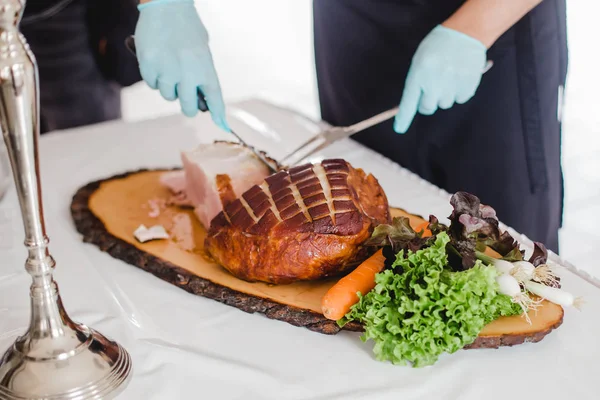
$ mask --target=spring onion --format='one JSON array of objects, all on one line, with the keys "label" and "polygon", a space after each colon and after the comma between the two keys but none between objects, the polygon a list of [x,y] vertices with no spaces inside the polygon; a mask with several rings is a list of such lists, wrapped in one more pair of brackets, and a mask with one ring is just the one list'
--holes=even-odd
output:
[{"label": "spring onion", "polygon": [[492,259],[491,263],[500,273],[505,274],[509,274],[514,267],[514,265],[510,262],[505,260],[497,259]]},{"label": "spring onion", "polygon": [[529,281],[524,284],[527,290],[542,298],[559,305],[564,306],[572,306],[578,309],[581,307],[583,302],[581,298],[576,298],[570,293],[558,288],[547,286],[543,284],[532,281]]},{"label": "spring onion", "polygon": [[532,280],[536,268],[532,263],[525,261],[517,261],[513,263],[514,268],[511,270],[511,274],[521,282]]},{"label": "spring onion", "polygon": [[512,276],[508,274],[502,274],[496,277],[496,281],[499,286],[499,293],[509,296],[513,298],[521,293],[521,288],[518,281]]}]

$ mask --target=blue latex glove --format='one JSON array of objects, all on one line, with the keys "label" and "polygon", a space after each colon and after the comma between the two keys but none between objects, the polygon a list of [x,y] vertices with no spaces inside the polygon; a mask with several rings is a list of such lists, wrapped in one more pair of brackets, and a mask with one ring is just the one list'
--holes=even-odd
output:
[{"label": "blue latex glove", "polygon": [[170,101],[179,98],[182,112],[190,118],[198,113],[198,88],[204,95],[213,121],[224,130],[230,131],[226,121],[225,108],[220,86],[209,46],[209,36],[195,8],[193,0],[154,0],[138,6],[140,13],[135,32],[135,42],[140,70],[143,79],[151,88],[159,90],[163,98]]},{"label": "blue latex glove", "polygon": [[425,115],[432,115],[438,108],[447,109],[457,103],[461,104],[467,102],[475,93],[480,83],[486,62],[486,54],[487,50],[484,44],[470,36],[444,26],[438,25],[423,39],[414,56],[406,80],[404,90],[394,124],[394,130],[398,133],[405,133],[410,126],[417,111]]}]

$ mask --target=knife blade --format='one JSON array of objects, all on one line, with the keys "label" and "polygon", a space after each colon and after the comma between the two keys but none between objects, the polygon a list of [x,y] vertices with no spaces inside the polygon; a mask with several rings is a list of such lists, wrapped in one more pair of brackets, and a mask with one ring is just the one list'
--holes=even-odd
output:
[{"label": "knife blade", "polygon": [[230,128],[230,133],[233,134],[240,143],[243,146],[251,151],[268,169],[271,173],[277,173],[278,171],[273,165],[271,162],[269,162],[263,154],[252,146],[248,145],[239,135],[232,130]]},{"label": "knife blade", "polygon": [[[230,132],[239,142],[243,146],[248,149],[267,167],[270,172],[274,173],[278,172],[271,162],[269,162],[263,154],[252,146],[248,145],[239,135],[232,130]],[[209,110],[205,97],[200,88],[197,89],[198,105],[198,109],[203,112],[205,112]],[[137,53],[135,43],[135,38],[132,34],[125,39],[125,46],[133,55],[137,57]]]}]

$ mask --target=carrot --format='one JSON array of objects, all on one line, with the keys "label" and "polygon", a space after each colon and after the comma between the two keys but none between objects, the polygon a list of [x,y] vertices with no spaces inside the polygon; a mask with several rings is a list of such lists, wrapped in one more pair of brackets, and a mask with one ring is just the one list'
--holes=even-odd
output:
[{"label": "carrot", "polygon": [[420,224],[414,229],[417,233],[421,231],[423,231],[423,233],[422,237],[428,237],[432,236],[432,232],[428,229],[427,228],[429,224],[429,222],[428,221],[424,221],[424,222]]},{"label": "carrot", "polygon": [[338,320],[348,313],[353,305],[358,302],[357,291],[364,295],[375,287],[375,275],[384,268],[385,259],[380,248],[376,253],[363,262],[353,271],[341,279],[333,286],[329,290],[322,299],[322,311],[325,317],[332,320]]},{"label": "carrot", "polygon": [[[353,305],[358,302],[357,291],[364,295],[375,287],[375,275],[383,269],[385,263],[385,259],[380,248],[376,253],[359,265],[356,269],[333,285],[322,299],[321,307],[325,317],[332,320],[338,320],[348,313]],[[432,232],[428,228],[429,222],[425,221],[418,225],[414,232],[424,231],[422,237],[428,237],[432,236]]]}]

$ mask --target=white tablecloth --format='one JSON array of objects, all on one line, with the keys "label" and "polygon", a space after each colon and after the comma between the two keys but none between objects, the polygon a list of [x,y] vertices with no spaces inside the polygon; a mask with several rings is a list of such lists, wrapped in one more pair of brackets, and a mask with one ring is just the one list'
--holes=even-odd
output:
[{"label": "white tablecloth", "polygon": [[[84,323],[117,340],[132,354],[134,366],[134,378],[120,398],[129,399],[462,399],[468,400],[521,398],[558,399],[600,399],[598,380],[600,369],[600,289],[567,271],[562,279],[564,287],[587,300],[583,312],[566,309],[563,326],[538,343],[494,350],[471,350],[443,356],[435,366],[419,369],[395,366],[373,360],[371,343],[363,344],[356,333],[343,333],[333,336],[322,335],[256,314],[248,314],[212,300],[190,294],[124,262],[112,258],[92,245],[82,243],[72,223],[69,210],[72,195],[80,187],[93,180],[144,167],[167,167],[180,165],[179,152],[190,148],[199,142],[227,137],[215,129],[206,114],[193,119],[176,116],[135,123],[116,122],[47,135],[41,139],[40,150],[45,212],[51,252],[57,261],[56,278],[67,310],[74,320]],[[15,193],[12,189],[0,203],[0,351],[4,351],[27,327],[29,315],[29,277],[23,267],[26,256],[19,210]],[[374,174],[381,182],[392,204],[423,215],[432,213],[445,218],[451,211],[445,195],[377,155],[350,141],[344,141],[327,150],[322,156],[340,156]],[[246,122],[235,121],[231,124],[240,134],[278,158],[304,139],[315,126],[297,116],[261,103],[249,102],[231,113]],[[248,123],[263,135],[250,130]]]}]

